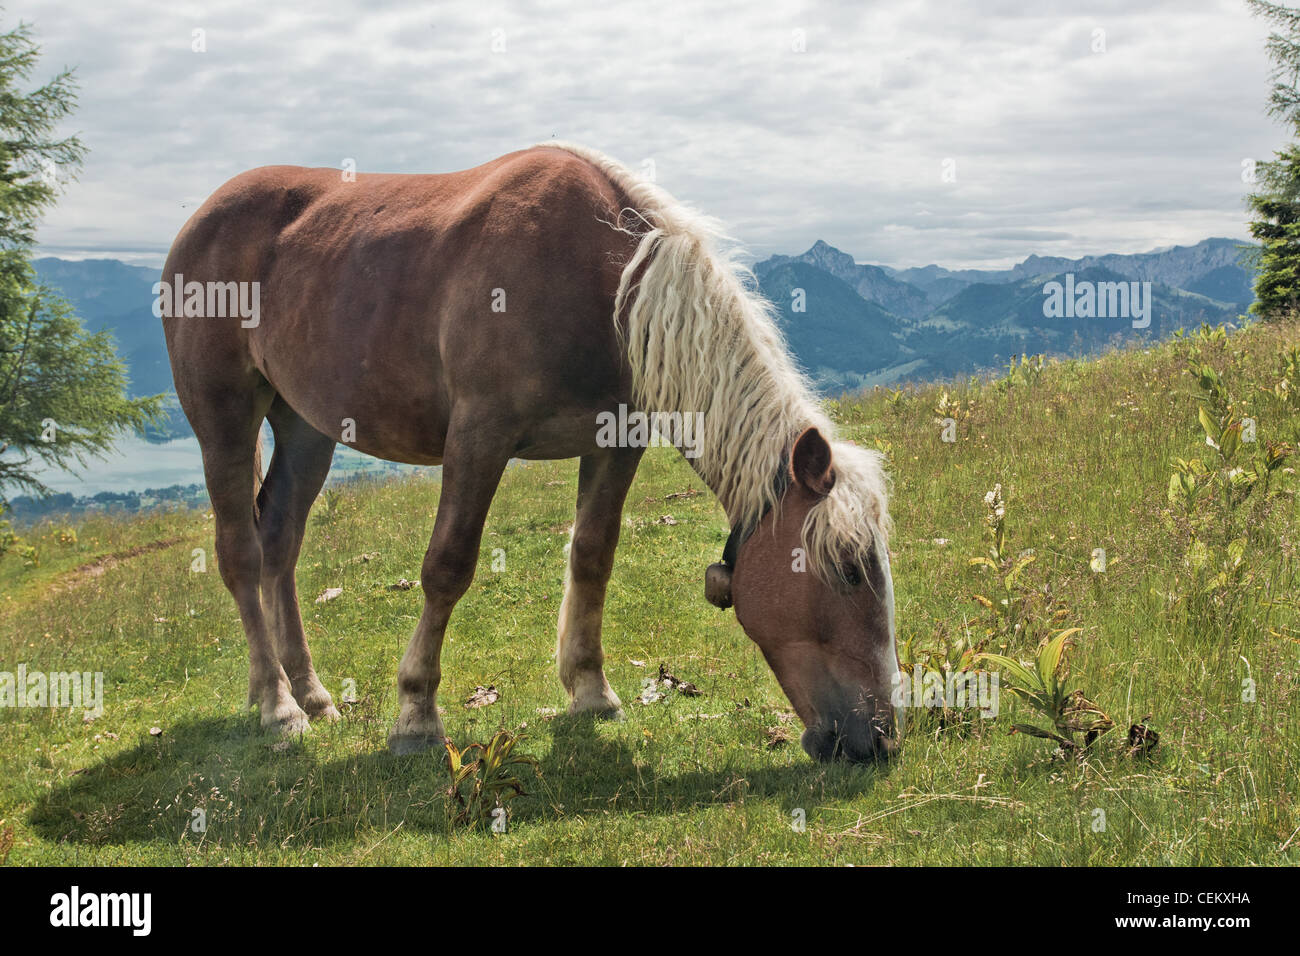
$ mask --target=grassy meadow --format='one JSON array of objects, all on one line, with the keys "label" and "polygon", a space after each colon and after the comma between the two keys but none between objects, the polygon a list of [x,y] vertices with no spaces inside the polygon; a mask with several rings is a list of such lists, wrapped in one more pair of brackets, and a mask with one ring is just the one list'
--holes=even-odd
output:
[{"label": "grassy meadow", "polygon": [[[477,578],[453,616],[442,658],[446,730],[460,747],[509,730],[538,767],[517,766],[526,794],[510,801],[507,831],[456,819],[446,755],[391,757],[385,739],[396,713],[396,666],[422,607],[420,588],[392,589],[401,579],[416,580],[437,505],[438,484],[425,478],[352,485],[317,503],[298,570],[304,620],[320,675],[345,717],[292,742],[267,739],[245,707],[248,653],[234,607],[216,572],[210,514],[184,513],[39,526],[25,535],[35,555],[12,551],[0,561],[0,671],[103,671],[104,715],[87,722],[81,710],[0,709],[0,859],[11,865],[74,864],[813,864],[1274,865],[1300,861],[1300,589],[1297,585],[1299,459],[1282,456],[1300,437],[1300,377],[1285,358],[1300,342],[1300,324],[1288,322],[1222,335],[1196,332],[1153,349],[1119,351],[1096,360],[1022,364],[998,378],[871,393],[828,403],[845,437],[886,450],[893,478],[891,546],[899,635],[908,667],[981,649],[1030,661],[1043,637],[1074,627],[1067,680],[1113,720],[1114,728],[1077,753],[1010,727],[1044,722],[1003,683],[998,717],[911,712],[901,759],[884,769],[813,764],[797,746],[801,727],[762,658],[733,618],[703,601],[703,568],[718,558],[728,531],[720,508],[672,449],[650,449],[630,494],[606,612],[607,673],[628,714],[618,723],[568,717],[554,666],[554,634],[576,488],[576,462],[532,463],[509,469],[489,518]],[[987,493],[998,483],[1006,500],[1003,545],[989,567],[970,563],[990,551]],[[701,692],[637,700],[660,666]],[[1128,747],[1128,727],[1143,721],[1160,736],[1153,750]],[[500,699],[478,708],[464,706],[477,687],[495,687]],[[205,549],[206,572],[191,571],[195,549]]]}]

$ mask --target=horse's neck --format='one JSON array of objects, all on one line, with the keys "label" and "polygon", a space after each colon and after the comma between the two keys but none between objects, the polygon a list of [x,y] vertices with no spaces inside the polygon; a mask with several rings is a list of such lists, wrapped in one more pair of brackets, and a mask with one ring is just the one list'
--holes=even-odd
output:
[{"label": "horse's neck", "polygon": [[696,473],[721,504],[733,529],[743,526],[746,532],[752,529],[770,507],[779,501],[789,483],[789,453],[794,440],[807,424],[791,429],[789,434],[756,435],[742,427],[714,436],[713,441],[730,449],[745,448],[746,454],[719,454],[707,458],[705,453],[695,459],[683,455]]}]

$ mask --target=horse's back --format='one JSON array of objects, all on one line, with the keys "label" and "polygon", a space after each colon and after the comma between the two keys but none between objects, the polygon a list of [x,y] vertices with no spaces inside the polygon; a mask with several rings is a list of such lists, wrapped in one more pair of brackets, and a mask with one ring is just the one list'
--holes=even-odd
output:
[{"label": "horse's back", "polygon": [[265,280],[276,256],[284,252],[328,258],[343,245],[357,246],[402,235],[443,246],[477,228],[490,238],[518,234],[537,237],[558,210],[588,205],[593,212],[608,212],[619,200],[613,188],[590,164],[560,149],[535,148],[507,155],[475,168],[451,173],[423,174],[348,173],[337,169],[280,165],[262,166],[237,175],[218,188],[185,224],[173,244],[164,273],[189,265],[195,278],[205,282],[207,270],[221,271],[217,279],[246,274]]},{"label": "horse's back", "polygon": [[[261,316],[252,328],[227,319],[164,319],[177,388],[185,405],[186,380],[207,374],[258,373],[301,415],[326,434],[338,434],[343,417],[357,421],[358,447],[382,457],[419,461],[436,460],[455,405],[489,405],[495,418],[519,422],[521,449],[539,445],[548,456],[565,451],[569,423],[625,393],[626,382],[612,316],[613,294],[633,242],[612,228],[626,199],[593,165],[562,150],[538,148],[501,157],[480,167],[448,174],[367,174],[289,166],[263,166],[235,177],[215,192],[181,231],[168,258],[164,280],[258,283]],[[372,423],[368,440],[361,437],[363,419]]]}]

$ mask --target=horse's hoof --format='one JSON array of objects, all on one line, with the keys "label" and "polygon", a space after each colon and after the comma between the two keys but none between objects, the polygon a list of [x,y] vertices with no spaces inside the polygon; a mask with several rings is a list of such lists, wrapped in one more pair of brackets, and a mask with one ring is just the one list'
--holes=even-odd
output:
[{"label": "horse's hoof", "polygon": [[589,671],[577,675],[565,683],[569,691],[570,697],[569,714],[573,716],[580,715],[590,715],[597,718],[620,720],[624,718],[621,701],[600,671]]},{"label": "horse's hoof", "polygon": [[331,722],[338,720],[341,716],[335,706],[329,693],[317,683],[313,686],[309,685],[305,687],[295,686],[293,696],[312,721],[322,719]]},{"label": "horse's hoof", "polygon": [[404,756],[424,753],[434,750],[445,750],[446,739],[443,735],[429,734],[391,733],[388,739],[388,746],[391,753],[398,756]]},{"label": "horse's hoof", "polygon": [[626,720],[626,715],[620,702],[616,698],[613,702],[602,700],[584,704],[577,701],[572,702],[569,708],[570,716],[589,715],[597,719],[619,722]]},{"label": "horse's hoof", "polygon": [[293,702],[290,706],[283,706],[262,719],[262,728],[264,732],[282,737],[290,737],[301,736],[309,731],[309,719],[307,714]]},{"label": "horse's hoof", "polygon": [[323,707],[309,714],[311,721],[323,721],[327,723],[334,723],[341,720],[341,714],[331,702]]}]

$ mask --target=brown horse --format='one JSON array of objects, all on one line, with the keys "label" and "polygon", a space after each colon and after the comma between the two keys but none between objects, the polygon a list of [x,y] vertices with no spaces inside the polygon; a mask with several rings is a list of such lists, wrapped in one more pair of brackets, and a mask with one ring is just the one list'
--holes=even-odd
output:
[{"label": "brown horse", "polygon": [[[222,578],[237,603],[250,651],[249,702],[259,704],[264,728],[301,733],[310,718],[338,716],[315,672],[299,613],[294,572],[309,510],[327,476],[337,440],[384,460],[443,465],[441,496],[421,573],[424,609],[398,671],[399,713],[388,743],[399,754],[441,745],[445,732],[436,707],[441,645],[452,609],[472,581],[489,504],[509,459],[580,458],[578,500],[558,629],[557,666],[573,712],[618,713],[622,704],[603,674],[602,613],[625,499],[646,443],[644,430],[610,438],[609,420],[633,412],[665,413],[662,423],[699,422],[689,462],[722,503],[733,529],[723,561],[708,568],[706,594],[719,607],[735,606],[738,620],[763,653],[804,724],[803,748],[816,758],[874,759],[894,752],[897,738],[890,696],[897,674],[884,476],[877,454],[840,442],[791,360],[770,309],[722,247],[716,226],[594,150],[548,143],[460,172],[442,175],[342,174],[337,170],[281,166],[256,169],[225,183],[188,221],[170,250],[159,301],[177,392],[202,449]],[[276,441],[265,479],[261,473],[259,434],[268,419]]]}]

